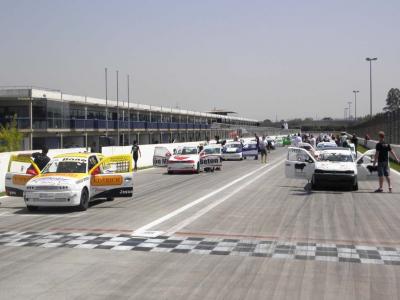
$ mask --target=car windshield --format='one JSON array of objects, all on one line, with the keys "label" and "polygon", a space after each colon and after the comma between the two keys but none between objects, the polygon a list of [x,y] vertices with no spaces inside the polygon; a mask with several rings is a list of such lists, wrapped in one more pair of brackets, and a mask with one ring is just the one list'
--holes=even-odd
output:
[{"label": "car windshield", "polygon": [[204,151],[205,154],[220,154],[220,148],[216,147],[211,147],[209,148],[205,148]]},{"label": "car windshield", "polygon": [[257,145],[255,144],[247,144],[242,147],[245,149],[256,149],[257,147]]},{"label": "car windshield", "polygon": [[229,143],[231,144],[227,144],[226,147],[227,148],[240,148],[242,146],[241,143]]},{"label": "car windshield", "polygon": [[42,172],[43,174],[50,173],[86,173],[86,162],[83,160],[79,160],[75,161],[67,160],[63,161],[57,160],[52,160],[46,167]]},{"label": "car windshield", "polygon": [[318,144],[317,147],[319,149],[334,148],[335,148],[337,147],[336,143],[321,143],[323,144]]},{"label": "car windshield", "polygon": [[326,152],[328,153],[321,153],[318,158],[320,161],[339,162],[353,162],[353,158],[351,154],[339,153],[332,153]]},{"label": "car windshield", "polygon": [[191,147],[190,148],[184,147],[186,148],[182,148],[180,152],[178,149],[178,154],[188,155],[192,155],[197,154],[197,148]]}]

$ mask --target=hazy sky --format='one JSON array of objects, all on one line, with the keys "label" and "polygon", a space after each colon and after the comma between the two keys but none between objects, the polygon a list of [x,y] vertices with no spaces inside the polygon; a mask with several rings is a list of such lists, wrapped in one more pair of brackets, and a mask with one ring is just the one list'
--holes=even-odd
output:
[{"label": "hazy sky", "polygon": [[380,111],[384,104],[387,92],[392,87],[400,87],[400,0],[371,1],[365,0],[322,1],[266,1],[201,0],[125,1],[37,1],[0,0],[0,85],[35,85],[58,89],[73,94],[104,97],[104,66],[109,68],[109,96],[115,97],[115,69],[120,72],[120,96],[126,98],[126,73],[134,78],[134,101],[149,104],[171,106],[203,111],[216,107],[234,110],[245,116],[260,119],[270,118],[319,117],[329,116],[342,117],[345,104],[354,97],[352,91],[359,88],[358,114],[369,113],[369,66],[365,59],[366,55],[379,58],[373,66],[374,88],[374,112]]}]

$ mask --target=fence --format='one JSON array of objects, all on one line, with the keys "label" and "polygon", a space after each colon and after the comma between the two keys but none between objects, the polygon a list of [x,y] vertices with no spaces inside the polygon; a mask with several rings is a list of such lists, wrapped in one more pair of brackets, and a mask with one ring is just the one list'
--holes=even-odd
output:
[{"label": "fence", "polygon": [[386,140],[390,143],[395,144],[400,144],[400,109],[393,112],[389,112],[376,115],[371,119],[354,126],[347,129],[351,133],[355,132],[359,137],[364,137],[368,134],[371,139],[378,139],[378,131],[385,131]]}]

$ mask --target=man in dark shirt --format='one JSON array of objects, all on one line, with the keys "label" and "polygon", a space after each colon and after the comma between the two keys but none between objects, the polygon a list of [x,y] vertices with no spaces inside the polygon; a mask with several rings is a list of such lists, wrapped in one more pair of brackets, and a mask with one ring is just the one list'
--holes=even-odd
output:
[{"label": "man in dark shirt", "polygon": [[392,188],[390,178],[389,155],[390,152],[395,158],[398,163],[399,160],[396,154],[388,143],[385,142],[385,134],[381,131],[379,134],[379,141],[376,146],[376,151],[374,163],[373,165],[378,164],[379,187],[375,192],[383,192],[383,188],[384,176],[388,183],[389,188],[389,192],[392,192]]},{"label": "man in dark shirt", "polygon": [[352,135],[351,142],[354,144],[355,148],[355,152],[357,158],[358,139],[355,133]]},{"label": "man in dark shirt", "polygon": [[137,171],[137,162],[140,155],[141,157],[141,152],[136,140],[132,142],[134,143],[133,144],[131,152],[133,156],[134,164],[134,171]]},{"label": "man in dark shirt", "polygon": [[43,146],[41,150],[43,151],[41,152],[42,153],[38,152],[32,154],[32,158],[34,159],[34,163],[37,165],[41,172],[51,159],[47,156],[48,150],[47,146]]}]

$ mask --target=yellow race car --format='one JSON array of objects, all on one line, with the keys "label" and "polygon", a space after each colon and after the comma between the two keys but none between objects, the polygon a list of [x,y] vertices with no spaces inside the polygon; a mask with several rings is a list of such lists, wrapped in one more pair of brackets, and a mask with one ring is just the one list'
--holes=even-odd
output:
[{"label": "yellow race car", "polygon": [[86,210],[91,200],[104,198],[102,199],[112,200],[116,197],[131,197],[133,192],[132,155],[117,155],[105,157],[101,154],[97,153],[70,153],[68,154],[60,154],[51,159],[44,169],[41,172],[30,156],[24,155],[15,155],[11,156],[8,169],[5,180],[6,194],[10,196],[23,197],[27,207],[31,211],[37,210],[38,207],[56,207],[65,206],[76,207],[82,210]]}]

